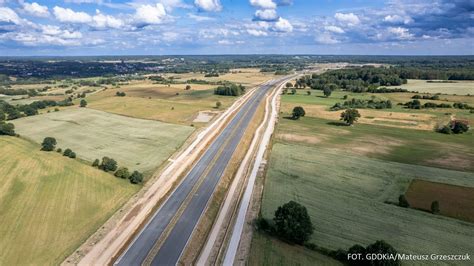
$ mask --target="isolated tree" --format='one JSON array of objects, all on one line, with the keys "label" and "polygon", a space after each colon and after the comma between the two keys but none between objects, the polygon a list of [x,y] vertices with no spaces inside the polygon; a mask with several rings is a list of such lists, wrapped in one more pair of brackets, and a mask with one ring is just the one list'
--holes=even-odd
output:
[{"label": "isolated tree", "polygon": [[56,151],[56,152],[61,153],[62,153],[62,149],[61,148],[57,148]]},{"label": "isolated tree", "polygon": [[130,176],[129,178],[131,183],[136,184],[143,182],[143,174],[137,171],[134,171]]},{"label": "isolated tree", "polygon": [[5,135],[14,136],[16,135],[14,129],[14,124],[10,123],[8,123],[0,122],[0,135]]},{"label": "isolated tree", "polygon": [[286,84],[286,88],[290,88],[294,86],[293,85],[291,82],[287,82]]},{"label": "isolated tree", "polygon": [[332,94],[332,90],[328,87],[324,87],[323,90],[323,94],[326,96],[324,97],[328,97]]},{"label": "isolated tree", "polygon": [[130,175],[128,168],[124,167],[120,167],[115,173],[114,175],[117,177],[125,179],[127,179],[131,176]]},{"label": "isolated tree", "polygon": [[293,96],[294,95],[297,93],[297,92],[295,88],[294,87],[291,91]]},{"label": "isolated tree", "polygon": [[399,196],[399,206],[401,207],[408,208],[410,206],[405,196],[405,194],[404,196],[403,194]]},{"label": "isolated tree", "polygon": [[75,152],[71,152],[68,157],[71,158],[76,158],[76,153]]},{"label": "isolated tree", "polygon": [[70,157],[69,156],[71,155],[72,151],[72,150],[68,148],[64,150],[63,155],[64,156]]},{"label": "isolated tree", "polygon": [[311,95],[311,91],[307,91],[307,95],[310,96]]},{"label": "isolated tree", "polygon": [[301,117],[304,117],[305,115],[305,111],[302,106],[297,106],[296,108],[295,106],[292,112],[292,119],[297,120]]},{"label": "isolated tree", "polygon": [[219,109],[222,105],[223,104],[219,101],[217,102],[216,103],[216,108]]},{"label": "isolated tree", "polygon": [[365,254],[392,254],[395,259],[396,260],[387,259],[375,260],[371,260],[368,264],[368,265],[379,266],[396,266],[401,265],[401,263],[397,258],[397,254],[398,252],[390,245],[384,241],[383,240],[379,240],[374,243],[367,246]]},{"label": "isolated tree", "polygon": [[87,105],[87,101],[84,99],[83,98],[80,102],[80,107],[86,107]]},{"label": "isolated tree", "polygon": [[440,210],[439,202],[437,201],[433,201],[431,205],[431,212],[434,214],[439,214]]},{"label": "isolated tree", "polygon": [[93,163],[92,164],[93,167],[98,167],[100,163],[99,159],[95,159]]},{"label": "isolated tree", "polygon": [[44,151],[53,151],[55,148],[55,146],[57,143],[56,139],[52,137],[45,137],[41,145],[42,146],[41,150]]},{"label": "isolated tree", "polygon": [[186,85],[185,90],[190,90],[191,88],[191,86],[190,85]]},{"label": "isolated tree", "polygon": [[274,218],[275,226],[275,230],[278,235],[291,243],[302,244],[309,240],[312,233],[314,229],[309,216],[305,207],[298,203],[293,201],[291,201],[281,206],[276,210]]},{"label": "isolated tree", "polygon": [[114,159],[107,157],[103,157],[102,160],[101,164],[99,165],[99,169],[100,169],[106,172],[113,172],[117,170],[117,163]]},{"label": "isolated tree", "polygon": [[348,125],[352,125],[357,121],[359,117],[361,117],[357,109],[348,109],[341,113],[341,120],[345,121]]}]

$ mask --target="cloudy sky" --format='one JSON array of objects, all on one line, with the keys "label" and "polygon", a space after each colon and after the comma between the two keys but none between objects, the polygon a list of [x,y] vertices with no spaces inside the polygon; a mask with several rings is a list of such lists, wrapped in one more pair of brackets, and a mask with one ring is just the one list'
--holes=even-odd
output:
[{"label": "cloudy sky", "polygon": [[289,54],[474,54],[474,0],[374,0],[370,1],[364,0],[66,0],[62,1],[44,0],[0,0],[0,55],[77,55],[204,54],[270,53]]}]

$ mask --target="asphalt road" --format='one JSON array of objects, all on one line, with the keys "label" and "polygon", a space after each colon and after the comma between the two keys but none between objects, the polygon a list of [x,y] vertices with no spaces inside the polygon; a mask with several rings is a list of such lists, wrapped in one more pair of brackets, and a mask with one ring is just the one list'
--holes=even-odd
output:
[{"label": "asphalt road", "polygon": [[115,265],[141,265],[148,255],[185,200],[198,182],[202,180],[188,205],[186,207],[152,261],[152,265],[176,265],[198,221],[214,191],[221,177],[252,118],[258,106],[266,94],[279,80],[267,85],[261,86],[251,98],[242,107],[231,121],[212,143],[192,169],[160,208],[155,212],[153,216],[121,256],[116,260]]}]

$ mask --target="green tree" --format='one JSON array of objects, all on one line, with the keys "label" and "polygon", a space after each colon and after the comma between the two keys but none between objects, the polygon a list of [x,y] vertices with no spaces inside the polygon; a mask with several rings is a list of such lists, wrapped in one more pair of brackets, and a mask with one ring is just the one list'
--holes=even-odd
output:
[{"label": "green tree", "polygon": [[191,90],[191,86],[190,85],[186,85],[185,90]]},{"label": "green tree", "polygon": [[55,148],[55,146],[57,143],[56,139],[52,137],[45,137],[41,145],[42,146],[41,150],[44,151],[53,151]]},{"label": "green tree", "polygon": [[92,164],[93,167],[98,167],[100,163],[99,159],[95,159],[93,163]]},{"label": "green tree", "polygon": [[216,108],[219,109],[220,109],[220,108],[222,105],[223,104],[219,101],[217,102],[216,103]]},{"label": "green tree", "polygon": [[130,175],[128,168],[124,167],[120,167],[115,173],[114,175],[117,177],[125,179],[127,179],[131,176]]},{"label": "green tree", "polygon": [[0,109],[0,122],[7,120],[6,119],[6,115],[4,111]]},{"label": "green tree", "polygon": [[434,214],[439,214],[440,210],[439,202],[437,201],[433,201],[431,205],[431,212]]},{"label": "green tree", "polygon": [[291,89],[291,91],[292,95],[296,95],[297,92],[295,88]]},{"label": "green tree", "polygon": [[289,88],[293,87],[293,84],[291,82],[287,82],[285,86],[287,87],[285,88]]},{"label": "green tree", "polygon": [[83,98],[80,102],[80,107],[86,107],[87,105],[87,101],[84,99]]},{"label": "green tree", "polygon": [[71,152],[69,156],[69,158],[76,158],[76,153],[75,152]]},{"label": "green tree", "polygon": [[297,120],[301,117],[304,117],[305,115],[305,111],[302,106],[297,106],[296,108],[295,106],[292,112],[292,119]]},{"label": "green tree", "polygon": [[298,244],[302,244],[309,240],[310,237],[313,232],[313,226],[310,218],[305,207],[298,203],[293,201],[291,201],[277,208],[274,216],[275,228],[276,233],[281,237],[290,242]]},{"label": "green tree", "polygon": [[136,184],[143,182],[143,174],[137,171],[134,171],[130,176],[129,178],[131,183]]},{"label": "green tree", "polygon": [[361,117],[357,109],[348,109],[341,113],[341,120],[345,121],[348,125],[352,125]]},{"label": "green tree", "polygon": [[326,96],[324,97],[328,97],[332,94],[332,90],[328,87],[324,87],[323,90],[323,94]]},{"label": "green tree", "polygon": [[408,208],[410,206],[405,196],[405,194],[404,196],[403,194],[399,196],[399,206],[406,208]]},{"label": "green tree", "polygon": [[99,165],[99,169],[100,169],[106,172],[113,172],[117,170],[117,163],[114,159],[107,157],[103,157],[102,160],[101,164]]},{"label": "green tree", "polygon": [[0,122],[0,135],[4,135],[15,136],[16,134],[14,128],[14,124],[10,123],[8,123]]},{"label": "green tree", "polygon": [[63,153],[63,156],[70,157],[72,153],[72,150],[68,148],[66,148]]}]

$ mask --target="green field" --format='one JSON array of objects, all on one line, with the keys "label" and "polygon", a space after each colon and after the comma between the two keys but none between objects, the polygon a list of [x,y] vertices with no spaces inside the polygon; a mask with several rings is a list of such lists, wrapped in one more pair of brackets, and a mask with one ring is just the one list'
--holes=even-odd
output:
[{"label": "green field", "polygon": [[61,111],[18,119],[13,121],[17,132],[22,136],[33,140],[39,143],[46,137],[53,137],[57,139],[58,143],[57,147],[64,149],[69,148],[75,152],[79,158],[89,161],[106,156],[113,158],[121,165],[125,166],[132,170],[139,170],[150,174],[176,151],[193,131],[192,127],[164,123],[157,121],[138,119],[112,114],[87,108],[72,107]]},{"label": "green field", "polygon": [[53,152],[48,153],[39,151],[39,145],[15,137],[0,137],[0,176],[4,177],[0,185],[0,215],[1,219],[0,228],[0,265],[58,265],[93,233],[127,200],[138,190],[139,186],[132,185],[126,180],[119,179],[75,160],[69,159]]},{"label": "green field", "polygon": [[297,246],[290,245],[270,237],[264,234],[256,232],[253,236],[252,241],[252,247],[256,249],[252,251],[247,265],[254,266],[274,266],[299,265],[303,266],[324,265],[343,265],[340,262],[331,258],[310,250],[302,249]]},{"label": "green field", "polygon": [[[355,244],[365,245],[384,239],[401,252],[420,254],[456,254],[474,251],[474,224],[413,209],[402,208],[386,202],[398,202],[398,195],[405,193],[412,179],[417,179],[469,187],[474,187],[474,135],[472,130],[462,135],[447,135],[434,132],[432,122],[445,117],[446,110],[408,110],[397,106],[393,109],[375,110],[359,109],[362,115],[359,123],[350,127],[340,123],[339,116],[342,111],[331,112],[327,109],[347,94],[351,97],[368,99],[373,95],[380,99],[390,99],[396,103],[408,100],[414,93],[372,94],[353,94],[335,90],[330,98],[318,97],[323,93],[314,90],[309,97],[304,90],[299,90],[297,95],[282,95],[282,107],[268,166],[261,209],[263,217],[271,221],[277,207],[291,200],[297,201],[307,207],[315,228],[311,241],[320,247],[335,250],[341,248],[345,249]],[[301,247],[292,246],[267,257],[268,262],[275,258],[277,264],[282,260],[288,265],[292,265],[291,257],[299,256],[301,261],[312,261],[311,256],[321,255]],[[251,261],[257,261],[259,254],[270,254],[275,247],[284,244],[257,233],[251,249]],[[302,106],[306,111],[306,116],[297,121],[288,119],[293,106]],[[472,97],[447,95],[442,97],[444,101],[472,103]],[[468,110],[451,110],[450,114],[473,121]]]}]

